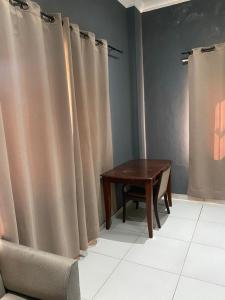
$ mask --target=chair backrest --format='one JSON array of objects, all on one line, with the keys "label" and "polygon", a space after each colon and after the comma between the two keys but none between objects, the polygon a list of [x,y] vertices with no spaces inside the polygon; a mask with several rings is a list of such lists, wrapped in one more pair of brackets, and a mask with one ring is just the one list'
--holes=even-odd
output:
[{"label": "chair backrest", "polygon": [[158,199],[162,197],[165,193],[167,189],[169,178],[171,170],[170,166],[168,169],[162,172],[160,184],[158,196]]}]

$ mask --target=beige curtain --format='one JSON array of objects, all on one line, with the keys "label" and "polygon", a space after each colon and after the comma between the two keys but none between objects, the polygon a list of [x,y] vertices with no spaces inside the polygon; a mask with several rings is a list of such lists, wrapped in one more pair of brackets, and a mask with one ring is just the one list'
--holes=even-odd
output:
[{"label": "beige curtain", "polygon": [[192,56],[190,58],[188,66],[189,70],[189,86],[190,108],[190,148],[189,146],[190,156],[189,183],[188,194],[194,196],[211,199],[225,199],[225,44],[216,45],[215,51],[207,52],[202,53],[201,49],[195,49]]},{"label": "beige curtain", "polygon": [[[55,20],[52,24],[40,19],[40,7],[35,3],[28,0],[29,10],[23,10],[17,7],[13,7],[7,0],[0,0],[0,39],[1,43],[0,50],[0,103],[1,107],[0,122],[0,144],[1,148],[0,161],[0,235],[4,238],[43,250],[71,257],[76,257],[80,254],[80,250],[85,250],[90,240],[97,238],[99,225],[98,216],[98,206],[102,210],[99,198],[99,173],[104,167],[99,160],[107,158],[111,162],[106,167],[111,165],[112,150],[111,141],[110,114],[108,104],[108,80],[104,46],[93,50],[97,57],[89,74],[87,69],[82,73],[82,79],[77,74],[81,70],[76,68],[84,63],[84,53],[78,53],[72,58],[65,59],[65,53],[68,53],[63,35],[62,22],[60,15],[55,15]],[[104,83],[95,86],[100,89],[104,89],[107,97],[103,98],[103,92],[92,88],[90,76],[95,76],[97,81],[100,75]],[[107,133],[101,137],[98,130],[93,132],[97,122],[99,127],[107,120],[105,127]],[[104,75],[94,66],[100,67],[101,53],[104,53],[102,62]],[[68,63],[74,63],[74,74],[69,72]],[[71,36],[71,44],[75,47],[79,47],[75,40],[75,36]],[[83,86],[84,92],[79,91],[79,84]],[[103,153],[102,146],[107,153]],[[102,101],[102,105],[96,103]]]},{"label": "beige curtain", "polygon": [[103,203],[100,188],[100,174],[111,168],[113,164],[111,119],[110,114],[109,88],[108,69],[108,49],[106,41],[102,41],[102,44],[96,44],[95,37],[93,33],[88,32],[88,38],[81,38],[78,25],[70,25],[67,17],[63,20],[65,52],[66,56],[68,81],[72,111],[75,161],[76,166],[76,177],[83,178],[82,182],[77,187],[79,198],[89,199],[81,209],[79,217],[81,223],[83,220],[83,215],[85,210],[88,223],[88,233],[89,239],[94,239],[98,235],[99,227],[99,219],[101,224],[104,219],[104,214]]}]

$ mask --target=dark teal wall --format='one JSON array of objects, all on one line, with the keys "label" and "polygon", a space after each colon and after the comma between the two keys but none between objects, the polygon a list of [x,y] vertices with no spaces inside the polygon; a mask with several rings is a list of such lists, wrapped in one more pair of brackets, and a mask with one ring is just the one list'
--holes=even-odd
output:
[{"label": "dark teal wall", "polygon": [[129,19],[127,15],[127,11],[120,3],[115,0],[37,0],[43,9],[49,12],[61,12],[64,16],[68,16],[72,23],[77,23],[81,29],[94,32],[98,38],[104,38],[112,45],[124,51],[124,54],[119,55],[119,59],[109,58],[110,92],[111,102],[112,124],[113,137],[114,159],[115,166],[136,156],[138,151],[135,147],[137,138],[135,128],[137,128],[133,102],[134,100],[132,79],[130,71],[130,55],[129,46],[133,49],[130,43],[129,28]]},{"label": "dark teal wall", "polygon": [[168,7],[143,14],[143,34],[144,56],[145,86],[146,115],[147,135],[148,157],[170,159],[173,161],[173,191],[179,193],[186,193],[188,181],[188,123],[187,70],[187,66],[181,65],[181,52],[186,49],[191,49],[196,47],[207,46],[217,43],[225,42],[225,0],[191,0],[190,2]]},{"label": "dark teal wall", "polygon": [[133,141],[133,148],[134,158],[140,158],[141,151],[139,141],[139,128],[138,124],[139,124],[138,104],[140,92],[140,83],[138,82],[140,69],[140,56],[143,54],[139,52],[142,51],[142,18],[140,12],[134,7],[130,7],[132,8],[127,9],[128,24],[129,50],[130,55],[129,56],[130,71],[131,81],[132,113],[133,119],[132,125]]},{"label": "dark teal wall", "polygon": [[134,157],[137,158],[139,157],[139,141],[138,137],[139,135],[138,128],[137,123],[138,125],[138,112],[137,93],[138,93],[137,89],[136,76],[137,72],[136,59],[136,49],[135,45],[136,45],[135,23],[135,18],[137,10],[133,7],[127,9],[128,24],[129,24],[128,28],[128,32],[129,40],[128,38],[130,53],[129,58],[130,72],[132,87],[131,85],[132,91],[131,95],[132,99],[132,110],[133,120],[132,124],[133,142],[133,149]]}]

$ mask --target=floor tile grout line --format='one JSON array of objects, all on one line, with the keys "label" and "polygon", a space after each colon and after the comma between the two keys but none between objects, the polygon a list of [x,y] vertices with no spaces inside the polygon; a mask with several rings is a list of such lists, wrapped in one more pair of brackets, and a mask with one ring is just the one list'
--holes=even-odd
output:
[{"label": "floor tile grout line", "polygon": [[113,258],[119,261],[125,257],[126,255],[130,250],[136,243],[137,240],[141,237],[143,236],[141,234],[137,235],[139,234],[136,234],[136,237],[134,241],[133,242],[129,242],[130,245],[123,256],[119,258],[108,254],[104,254],[93,250],[92,249],[94,249],[95,245],[93,248],[90,249],[92,250],[89,249],[90,252],[93,253],[100,255],[104,255],[102,256]]},{"label": "floor tile grout line", "polygon": [[212,221],[201,219],[200,218],[199,222],[212,223],[213,224],[224,225],[225,227],[225,221],[224,223],[220,222]]},{"label": "floor tile grout line", "polygon": [[104,281],[102,285],[101,286],[93,296],[91,299],[91,300],[95,300],[94,299],[100,291],[105,285],[111,277],[114,272],[116,271],[120,264],[121,264],[122,260],[119,260],[118,263],[112,271],[111,273],[110,271],[110,273]]},{"label": "floor tile grout line", "polygon": [[[123,254],[122,258],[117,257],[107,254],[101,253],[96,250],[95,252],[94,248],[95,246],[92,247],[88,249],[91,253],[94,253],[99,255],[103,255],[103,256],[112,258],[118,260],[124,259],[124,258],[133,247],[134,246],[138,244],[136,243],[139,238],[146,238],[147,240],[149,239],[147,235],[147,233],[139,233],[141,234],[136,234],[137,237],[136,238],[133,242],[129,242],[130,245],[127,251]],[[155,237],[165,239],[173,240],[185,243],[187,244],[191,242],[187,240],[184,240],[173,238],[172,237],[156,235]]]},{"label": "floor tile grout line", "polygon": [[135,242],[137,241],[140,236],[138,236],[132,245],[131,244],[129,248],[124,255],[119,261],[119,262],[115,268],[110,274],[104,282],[103,284],[94,295],[92,298],[92,300],[94,300],[94,299],[103,288],[110,279],[115,271],[116,271],[121,264],[124,260],[123,259],[130,250]]},{"label": "floor tile grout line", "polygon": [[116,271],[123,261],[123,259],[121,258],[118,263],[117,265],[109,275],[101,286],[94,295],[92,299],[93,300],[94,300],[95,296],[96,297],[106,284],[111,278],[115,271]]},{"label": "floor tile grout line", "polygon": [[220,287],[225,288],[225,285],[220,284],[210,281],[203,280],[196,277],[194,277],[187,275],[182,275],[182,277],[195,280],[198,281],[212,285],[214,285]]},{"label": "floor tile grout line", "polygon": [[203,204],[202,204],[199,214],[195,227],[195,228],[193,232],[192,237],[189,243],[188,249],[185,257],[184,260],[181,270],[180,274],[179,275],[178,281],[176,286],[174,292],[172,299],[173,300],[174,300],[175,295],[180,281],[184,267],[185,263],[186,263],[187,257],[189,253],[192,243],[195,232],[197,228],[198,223],[202,212],[203,206]]},{"label": "floor tile grout line", "polygon": [[225,251],[225,247],[214,246],[212,245],[200,243],[200,242],[193,241],[190,243],[200,245],[205,247],[214,248],[218,249],[223,250]]},{"label": "floor tile grout line", "polygon": [[195,218],[182,217],[174,215],[170,214],[172,215],[169,215],[170,217],[182,219],[192,221],[196,221],[199,219]]},{"label": "floor tile grout line", "polygon": [[142,237],[141,233],[132,244],[123,256],[122,259],[123,260],[133,247],[135,244],[136,246],[136,243],[140,237]]},{"label": "floor tile grout line", "polygon": [[[107,255],[105,255],[101,253],[102,254],[95,252],[91,251],[90,253],[96,254],[100,256],[102,256],[113,259],[113,260],[117,261],[117,263],[115,267],[112,272],[108,275],[102,286],[98,289],[97,293],[93,294],[95,295],[90,297],[92,298],[88,300],[93,300],[96,295],[103,286],[108,279],[115,270],[120,265],[121,261],[120,259]],[[86,300],[86,299],[82,297],[82,296],[81,294],[81,300]],[[84,258],[85,260],[85,257]]]},{"label": "floor tile grout line", "polygon": [[178,276],[180,274],[178,273],[177,273],[163,269],[162,269],[148,265],[143,264],[132,261],[127,259],[123,259],[124,262],[126,262],[136,265],[144,267],[151,269],[158,270],[156,271],[164,272],[169,274]]},{"label": "floor tile grout line", "polygon": [[[195,221],[195,222],[199,219],[197,218],[191,218],[178,216],[166,213],[164,214],[163,215],[168,215],[168,217],[176,219],[183,220]],[[160,214],[162,215],[162,213]]]},{"label": "floor tile grout line", "polygon": [[225,206],[225,202],[225,201],[223,199],[222,201],[224,201],[224,202],[221,203],[217,201],[220,201],[220,200],[216,200],[216,198],[214,202],[213,199],[210,201],[204,199],[200,200],[194,199],[187,199],[177,198],[173,198],[173,202],[174,200],[176,201],[191,202],[200,203],[198,204],[207,205],[212,205],[210,204],[214,205]]},{"label": "floor tile grout line", "polygon": [[[169,236],[168,237],[165,233],[165,235],[157,234],[154,236],[157,237],[162,238],[169,239],[182,242],[188,243],[191,241],[189,240],[180,239]],[[144,237],[148,238],[145,236],[148,234],[143,234],[140,236]]]},{"label": "floor tile grout line", "polygon": [[178,202],[183,202],[181,201],[186,202],[188,202],[193,203],[193,202],[197,204],[211,203],[212,202],[207,202],[202,200],[190,199],[175,198],[172,198],[173,201]]},{"label": "floor tile grout line", "polygon": [[90,253],[92,253],[104,256],[105,257],[112,258],[118,261],[119,261],[123,258],[119,258],[111,255],[100,253],[96,251],[91,250]]},{"label": "floor tile grout line", "polygon": [[[202,242],[198,242],[192,239],[190,240],[186,240],[173,237],[169,236],[165,234],[166,235],[157,234],[156,237],[169,239],[182,242],[189,243],[191,242],[193,244],[197,244],[203,246],[215,248],[223,250],[225,250],[225,245],[224,247],[214,246],[216,245],[207,244]],[[146,237],[146,234],[141,234],[142,237]],[[193,232],[196,232],[196,228],[195,228]],[[195,222],[198,223],[200,222]]]},{"label": "floor tile grout line", "polygon": [[209,221],[210,220],[198,219],[199,218],[193,219],[195,218],[182,217],[174,215],[169,215],[169,217],[183,220],[186,220],[198,222],[213,223],[213,224],[224,225],[225,227],[225,222]]}]

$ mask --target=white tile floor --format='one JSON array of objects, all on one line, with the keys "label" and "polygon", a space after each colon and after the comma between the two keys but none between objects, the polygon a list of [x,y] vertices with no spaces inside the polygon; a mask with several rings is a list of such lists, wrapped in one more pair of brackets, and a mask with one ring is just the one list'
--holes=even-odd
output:
[{"label": "white tile floor", "polygon": [[223,204],[201,202],[197,199],[189,198],[184,195],[174,195],[173,207],[169,216],[165,213],[164,206],[160,206],[162,229],[154,229],[154,239],[148,239],[144,205],[136,211],[134,203],[130,203],[128,210],[128,221],[123,225],[120,213],[113,217],[113,223],[110,231],[102,230],[97,245],[89,248],[87,257],[81,259],[79,263],[82,300],[212,300],[225,300],[225,205]]}]

